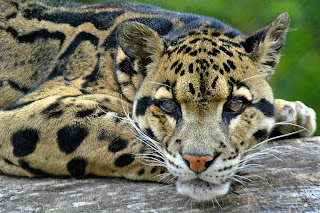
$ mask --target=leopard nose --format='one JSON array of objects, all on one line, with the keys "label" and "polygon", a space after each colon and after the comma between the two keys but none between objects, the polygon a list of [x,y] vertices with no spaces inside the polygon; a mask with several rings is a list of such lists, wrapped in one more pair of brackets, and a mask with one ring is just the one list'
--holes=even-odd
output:
[{"label": "leopard nose", "polygon": [[195,172],[196,173],[200,173],[206,170],[212,163],[216,157],[214,159],[212,156],[208,155],[203,156],[187,154],[185,154],[184,153],[183,158],[191,170]]}]

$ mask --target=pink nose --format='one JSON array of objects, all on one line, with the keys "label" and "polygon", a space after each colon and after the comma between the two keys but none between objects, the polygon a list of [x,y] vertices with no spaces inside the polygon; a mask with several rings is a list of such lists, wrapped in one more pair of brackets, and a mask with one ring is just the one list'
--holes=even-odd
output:
[{"label": "pink nose", "polygon": [[198,173],[202,172],[206,170],[208,166],[206,166],[206,163],[213,161],[213,157],[209,155],[203,156],[194,155],[188,154],[184,154],[183,157],[186,161],[189,166],[190,169],[195,172]]}]

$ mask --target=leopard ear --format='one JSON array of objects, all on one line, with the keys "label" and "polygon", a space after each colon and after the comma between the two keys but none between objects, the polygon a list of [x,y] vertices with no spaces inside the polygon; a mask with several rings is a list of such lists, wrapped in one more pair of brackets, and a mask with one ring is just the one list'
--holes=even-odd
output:
[{"label": "leopard ear", "polygon": [[268,26],[258,31],[251,36],[248,37],[243,44],[243,46],[255,64],[259,72],[266,77],[267,80],[269,80],[273,74],[275,68],[279,61],[280,57],[280,50],[283,46],[285,41],[286,35],[289,29],[290,23],[290,19],[288,13],[282,13]]},{"label": "leopard ear", "polygon": [[140,23],[136,22],[125,22],[119,26],[117,33],[117,40],[120,46],[124,52],[128,57],[132,59],[134,66],[135,70],[141,74],[141,75],[146,76],[149,71],[155,69],[160,57],[163,53],[165,48],[163,39],[153,30],[146,26]]}]

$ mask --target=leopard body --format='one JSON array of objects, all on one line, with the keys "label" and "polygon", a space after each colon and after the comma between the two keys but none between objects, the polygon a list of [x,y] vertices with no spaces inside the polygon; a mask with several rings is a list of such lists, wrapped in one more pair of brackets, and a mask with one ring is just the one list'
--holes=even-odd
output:
[{"label": "leopard body", "polygon": [[[315,112],[300,102],[290,102],[274,98],[268,82],[278,62],[290,21],[288,14],[282,13],[269,25],[249,37],[213,18],[164,10],[151,6],[128,2],[105,3],[88,5],[71,3],[51,3],[38,1],[0,0],[0,170],[6,174],[32,177],[37,176],[77,176],[90,175],[122,177],[137,180],[151,180],[164,182],[173,177],[176,183],[178,192],[198,200],[209,200],[228,192],[231,177],[236,173],[242,158],[249,148],[267,138],[272,132],[278,134],[292,133],[303,127],[304,131],[297,132],[296,136],[310,136],[315,130]],[[294,125],[280,125],[289,121]]]}]

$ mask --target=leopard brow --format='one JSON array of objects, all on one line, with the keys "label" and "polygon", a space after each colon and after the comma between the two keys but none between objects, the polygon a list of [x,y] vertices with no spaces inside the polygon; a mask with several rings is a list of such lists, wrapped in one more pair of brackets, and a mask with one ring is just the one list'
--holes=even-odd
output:
[{"label": "leopard brow", "polygon": [[237,89],[232,93],[233,97],[243,97],[247,99],[248,101],[252,101],[253,100],[253,96],[249,89],[244,86],[242,86],[238,89]]}]

